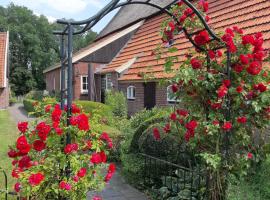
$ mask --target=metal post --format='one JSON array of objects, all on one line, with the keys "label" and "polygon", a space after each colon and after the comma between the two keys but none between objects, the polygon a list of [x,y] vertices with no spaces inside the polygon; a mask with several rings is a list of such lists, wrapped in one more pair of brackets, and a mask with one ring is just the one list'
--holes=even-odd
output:
[{"label": "metal post", "polygon": [[[230,80],[231,78],[231,54],[229,50],[230,49],[227,49],[227,53],[226,54],[227,58],[227,62],[226,71],[227,79]],[[227,94],[226,105],[227,103],[226,107],[226,111],[225,115],[226,121],[230,121],[231,119],[231,107],[230,96],[228,95]],[[225,138],[225,157],[228,158],[229,144],[230,143],[229,139],[231,131],[227,132],[226,131]]]},{"label": "metal post", "polygon": [[60,48],[61,64],[61,91],[60,89],[61,93],[61,108],[63,111],[64,107],[64,103],[65,89],[66,89],[65,86],[65,64],[64,62],[65,58],[64,39],[64,35],[61,35],[61,41]]},{"label": "metal post", "polygon": [[93,68],[92,63],[89,63],[88,66],[88,100],[90,101],[94,101],[95,99],[93,94],[94,90],[94,83],[93,85],[94,79],[94,72]]},{"label": "metal post", "polygon": [[[72,48],[73,32],[73,27],[70,23],[68,26],[68,76],[67,93],[67,124],[70,125],[69,120],[72,114],[71,109],[72,102],[73,96],[73,87],[72,83],[73,79],[73,73],[72,58],[73,46]],[[66,143],[68,144],[72,143],[71,142],[70,134],[69,133],[67,134]]]}]

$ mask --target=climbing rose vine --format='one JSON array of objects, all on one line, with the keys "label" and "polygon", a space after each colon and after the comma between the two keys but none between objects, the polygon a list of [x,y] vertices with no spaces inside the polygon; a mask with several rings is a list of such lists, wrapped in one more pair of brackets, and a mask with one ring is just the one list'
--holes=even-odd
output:
[{"label": "climbing rose vine", "polygon": [[[263,45],[264,41],[262,33],[247,33],[237,26],[233,26],[218,34],[219,41],[213,39],[197,16],[181,1],[170,9],[174,16],[162,23],[162,41],[167,49],[158,48],[155,52],[160,59],[166,52],[165,72],[169,78],[167,82],[171,89],[172,96],[179,101],[175,105],[175,110],[170,116],[162,134],[156,127],[153,131],[153,136],[159,141],[168,134],[177,134],[183,143],[205,162],[209,180],[208,191],[208,199],[224,199],[227,183],[228,173],[240,175],[246,174],[251,163],[260,160],[265,153],[262,143],[254,143],[254,137],[259,135],[259,130],[269,127],[270,109],[270,95],[269,56]],[[185,59],[178,65],[179,57],[175,56],[184,53],[178,51],[177,46],[173,46],[174,40],[182,37],[177,34],[182,32],[195,33],[191,37],[197,47],[193,50],[189,50],[184,54]],[[197,7],[206,21],[210,21],[210,17],[205,14],[208,9],[208,2],[203,0],[198,3]]]},{"label": "climbing rose vine", "polygon": [[[73,115],[70,120],[71,126],[66,126],[66,120],[67,114],[66,110],[61,110],[59,104],[53,105],[46,105],[44,109],[38,112],[43,115],[35,122],[31,125],[26,122],[22,122],[18,123],[18,129],[20,133],[15,145],[9,148],[8,156],[13,159],[12,163],[13,167],[12,175],[17,181],[13,189],[22,197],[30,197],[34,199],[77,199],[86,199],[86,195],[89,190],[101,190],[104,186],[112,177],[116,169],[113,163],[107,165],[107,156],[113,144],[111,139],[107,133],[98,133],[91,131],[91,126],[88,115],[82,112],[80,108],[72,104],[72,111]],[[71,140],[71,144],[66,144],[67,133],[70,133]],[[94,199],[102,199],[96,196]]]}]

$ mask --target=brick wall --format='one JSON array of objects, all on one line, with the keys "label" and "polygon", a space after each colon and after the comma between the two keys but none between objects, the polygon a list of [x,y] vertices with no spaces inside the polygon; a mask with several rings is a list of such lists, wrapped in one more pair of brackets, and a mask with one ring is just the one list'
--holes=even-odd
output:
[{"label": "brick wall", "polygon": [[[127,94],[127,90],[128,86],[132,86],[131,85],[136,87],[136,99],[134,100],[127,100],[128,104],[128,114],[131,115],[132,115],[141,110],[144,108],[144,83],[123,83],[119,82],[119,90],[123,92],[125,95],[126,96]],[[174,104],[172,104],[167,102],[167,87],[165,86],[160,86],[157,82],[156,87],[156,105],[157,107],[161,107],[170,106]]]},{"label": "brick wall", "polygon": [[0,109],[4,109],[8,107],[9,105],[9,89],[8,80],[7,82],[7,87],[3,88],[0,88]]},{"label": "brick wall", "polygon": [[[88,98],[88,94],[82,94],[81,91],[81,76],[84,75],[88,75],[88,63],[86,62],[80,62],[75,64],[74,63],[73,76],[73,99],[76,100],[87,100]],[[46,86],[46,90],[50,92],[52,92],[54,89],[55,87],[55,91],[58,92],[60,91],[60,71],[61,71],[59,67],[58,69],[45,73]],[[93,63],[94,70],[98,65],[101,65],[97,63]],[[97,79],[96,81],[96,85],[100,84],[99,83]],[[95,90],[98,91],[98,89]]]}]

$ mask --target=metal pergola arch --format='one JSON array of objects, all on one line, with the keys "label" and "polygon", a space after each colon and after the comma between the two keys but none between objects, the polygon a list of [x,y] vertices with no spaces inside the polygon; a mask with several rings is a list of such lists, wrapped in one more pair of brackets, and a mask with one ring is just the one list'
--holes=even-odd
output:
[{"label": "metal pergola arch", "polygon": [[[121,7],[128,5],[140,4],[153,7],[159,10],[160,13],[164,13],[168,15],[174,19],[176,23],[180,25],[180,23],[178,20],[170,11],[171,6],[180,1],[178,0],[173,0],[168,6],[162,7],[151,2],[151,0],[125,0],[123,3],[119,0],[111,0],[106,6],[95,15],[85,20],[77,21],[57,20],[57,23],[64,25],[63,31],[54,31],[54,35],[59,35],[61,39],[60,49],[61,67],[61,109],[64,109],[64,96],[67,91],[67,125],[69,125],[69,120],[72,114],[71,110],[73,95],[72,75],[73,73],[72,61],[73,45],[72,46],[73,35],[77,35],[85,32],[91,29],[95,25],[104,17],[109,13],[114,10]],[[188,0],[181,0],[184,4],[193,10],[193,14],[197,16],[203,25],[205,30],[208,32],[211,37],[211,41],[216,41],[219,46],[215,49],[227,48],[225,44],[221,40],[208,25],[204,18],[200,13],[196,7]],[[183,27],[182,29],[185,35],[195,48],[201,51],[205,52],[206,58],[208,64],[210,63],[210,59],[207,52],[208,50],[196,45],[192,37],[198,32],[190,33]],[[231,64],[230,62],[231,58],[231,54],[227,49],[227,65],[226,70],[224,73],[227,78],[230,79]],[[229,133],[224,136],[225,147],[224,148],[224,154],[228,157]],[[227,120],[231,119],[230,118],[230,101],[228,97],[227,102],[227,107],[225,115]],[[66,65],[68,69],[67,78],[67,88],[65,88],[65,69]],[[69,134],[67,134],[66,143],[67,144],[71,143],[71,138]],[[74,26],[78,25],[83,27],[78,30],[74,30]],[[65,48],[65,38],[67,41],[67,48]],[[67,174],[69,174],[69,170],[67,170]]]}]

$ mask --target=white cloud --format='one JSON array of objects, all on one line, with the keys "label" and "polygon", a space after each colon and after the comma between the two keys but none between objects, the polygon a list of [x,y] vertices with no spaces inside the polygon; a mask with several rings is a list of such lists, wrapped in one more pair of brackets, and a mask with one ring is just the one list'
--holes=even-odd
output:
[{"label": "white cloud", "polygon": [[33,10],[34,10],[38,9],[39,11],[42,9],[48,9],[51,11],[66,13],[71,14],[76,14],[82,12],[87,6],[91,6],[91,5],[97,8],[102,8],[103,6],[101,0],[11,0],[16,4],[25,6]]}]

